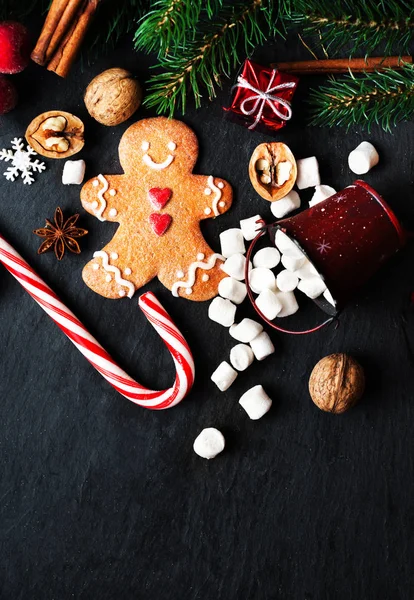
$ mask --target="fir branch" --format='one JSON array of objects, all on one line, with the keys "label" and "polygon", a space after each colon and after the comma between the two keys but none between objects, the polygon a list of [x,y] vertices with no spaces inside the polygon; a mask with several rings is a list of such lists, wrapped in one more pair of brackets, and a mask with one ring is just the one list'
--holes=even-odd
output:
[{"label": "fir branch", "polygon": [[221,4],[221,0],[178,0],[159,0],[154,3],[153,9],[143,17],[137,30],[134,39],[136,49],[151,52],[157,51],[159,57],[186,44],[189,39],[194,39],[195,29],[202,10],[206,11],[207,16],[211,18],[214,12]]},{"label": "fir branch", "polygon": [[391,126],[395,126],[399,122],[411,119],[414,115],[414,65],[406,63],[401,70],[388,69],[371,73],[364,73],[358,78],[351,74],[340,79],[331,79],[329,84],[311,92],[310,101],[312,108],[312,118],[311,125],[324,126],[342,126],[348,129],[354,125],[366,126],[369,132],[374,123],[379,125],[386,131],[391,131]]},{"label": "fir branch", "polygon": [[187,92],[190,88],[197,108],[201,105],[202,88],[206,89],[209,100],[216,96],[216,88],[221,86],[222,76],[229,76],[231,70],[241,62],[239,44],[243,47],[245,55],[256,46],[264,41],[274,27],[273,12],[273,2],[269,0],[252,0],[248,2],[238,1],[224,4],[218,15],[212,20],[204,23],[205,33],[200,25],[193,40],[173,54],[167,54],[159,59],[159,67],[166,70],[150,79],[145,105],[149,107],[155,107],[158,113],[168,113],[171,117],[178,108],[184,113],[186,108]]},{"label": "fir branch", "polygon": [[411,0],[291,0],[290,7],[286,12],[285,16],[287,23],[302,27],[305,34],[316,34],[329,54],[336,54],[346,46],[351,46],[350,55],[362,50],[367,55],[371,54],[381,43],[384,47],[383,53],[387,55],[392,53],[394,48],[398,47],[402,53],[408,53],[411,39],[414,32],[414,5]]},{"label": "fir branch", "polygon": [[88,49],[82,53],[87,56],[88,61],[115,48],[122,36],[132,31],[136,26],[138,21],[144,12],[148,4],[148,0],[126,0],[116,3],[111,0],[102,0],[99,6],[97,16],[93,23],[83,47]]}]

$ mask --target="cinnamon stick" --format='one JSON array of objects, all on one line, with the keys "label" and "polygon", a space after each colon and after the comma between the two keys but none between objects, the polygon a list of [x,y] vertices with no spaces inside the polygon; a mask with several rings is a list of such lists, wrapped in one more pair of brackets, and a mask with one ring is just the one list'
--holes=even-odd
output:
[{"label": "cinnamon stick", "polygon": [[66,7],[49,43],[46,53],[46,62],[48,62],[54,54],[68,29],[76,18],[79,11],[84,0],[69,0]]},{"label": "cinnamon stick", "polygon": [[62,77],[66,77],[77,55],[100,0],[53,0],[43,28],[35,48],[32,53],[32,59],[39,64],[46,66],[48,70],[53,71]]},{"label": "cinnamon stick", "polygon": [[330,73],[334,74],[345,73],[350,69],[353,73],[368,72],[389,68],[397,69],[402,67],[404,63],[408,63],[412,64],[413,60],[411,56],[394,56],[390,57],[353,58],[349,59],[329,59],[272,63],[271,67],[294,74],[307,75]]}]

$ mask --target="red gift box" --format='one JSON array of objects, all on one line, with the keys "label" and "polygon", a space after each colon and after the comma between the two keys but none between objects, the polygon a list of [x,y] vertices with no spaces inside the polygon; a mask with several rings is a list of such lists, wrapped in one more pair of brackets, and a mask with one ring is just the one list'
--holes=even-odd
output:
[{"label": "red gift box", "polygon": [[290,103],[296,89],[299,79],[293,75],[281,72],[276,69],[271,69],[246,60],[241,74],[238,78],[236,85],[232,88],[236,91],[230,107],[224,109],[239,116],[249,129],[254,129],[260,124],[271,130],[275,131],[285,126],[292,115],[292,111]]}]

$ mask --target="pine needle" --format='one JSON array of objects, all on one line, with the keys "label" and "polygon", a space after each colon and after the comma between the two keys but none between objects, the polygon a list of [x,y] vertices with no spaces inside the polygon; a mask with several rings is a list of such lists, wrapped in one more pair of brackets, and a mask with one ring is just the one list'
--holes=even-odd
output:
[{"label": "pine needle", "polygon": [[144,12],[148,4],[148,0],[123,0],[117,3],[112,0],[101,0],[96,18],[93,22],[86,41],[83,47],[88,49],[82,52],[83,58],[87,58],[88,62],[115,48],[122,36],[132,31],[137,25],[138,21]]},{"label": "pine needle", "polygon": [[287,23],[301,27],[305,34],[314,34],[326,48],[329,55],[336,54],[345,47],[350,47],[349,55],[363,51],[367,55],[371,54],[379,45],[383,45],[382,52],[386,55],[392,54],[394,48],[398,47],[401,53],[409,53],[409,44],[414,33],[414,3],[410,0],[292,0],[285,16]]},{"label": "pine needle", "polygon": [[171,117],[177,109],[184,113],[186,108],[188,89],[194,98],[196,107],[200,107],[203,90],[211,101],[216,95],[216,89],[221,86],[223,76],[229,76],[231,71],[241,62],[240,46],[243,52],[243,57],[259,44],[263,43],[275,26],[273,15],[273,2],[269,0],[252,0],[242,2],[238,1],[223,3],[219,13],[210,20],[199,22],[193,39],[183,46],[179,47],[175,53],[159,57],[159,67],[165,70],[150,79],[145,105],[149,107],[155,107],[158,113],[168,113]]},{"label": "pine needle", "polygon": [[141,19],[140,25],[134,37],[135,46],[136,50],[143,50],[148,53],[156,51],[160,57],[172,51],[194,39],[196,26],[202,10],[206,11],[207,16],[211,17],[221,4],[221,0],[180,0],[159,0],[153,3],[153,9]]},{"label": "pine needle", "polygon": [[329,84],[311,92],[310,101],[312,108],[312,116],[311,125],[334,127],[339,126],[349,128],[354,125],[361,125],[366,127],[369,132],[374,122],[388,132],[399,122],[409,120],[414,117],[414,65],[406,63],[400,71],[390,68],[372,73],[364,73],[357,78],[352,72],[348,75],[340,79],[331,78]]}]

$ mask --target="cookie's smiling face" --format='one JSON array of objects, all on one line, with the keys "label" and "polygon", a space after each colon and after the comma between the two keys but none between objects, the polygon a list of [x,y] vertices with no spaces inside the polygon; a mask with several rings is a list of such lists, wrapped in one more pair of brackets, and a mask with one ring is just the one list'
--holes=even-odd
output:
[{"label": "cookie's smiling face", "polygon": [[147,141],[143,141],[141,147],[144,152],[143,156],[143,160],[146,165],[150,168],[156,170],[162,170],[170,166],[173,161],[175,157],[173,154],[177,147],[177,144],[173,141],[168,142],[167,146],[169,152],[166,158],[163,162],[156,162],[152,159],[150,154],[148,152],[150,149],[151,144]]},{"label": "cookie's smiling face", "polygon": [[141,120],[130,127],[124,134],[121,140],[119,153],[122,166],[126,173],[132,173],[141,179],[149,177],[153,178],[158,172],[162,178],[186,176],[191,173],[198,157],[198,143],[195,134],[183,122],[163,117]]}]

